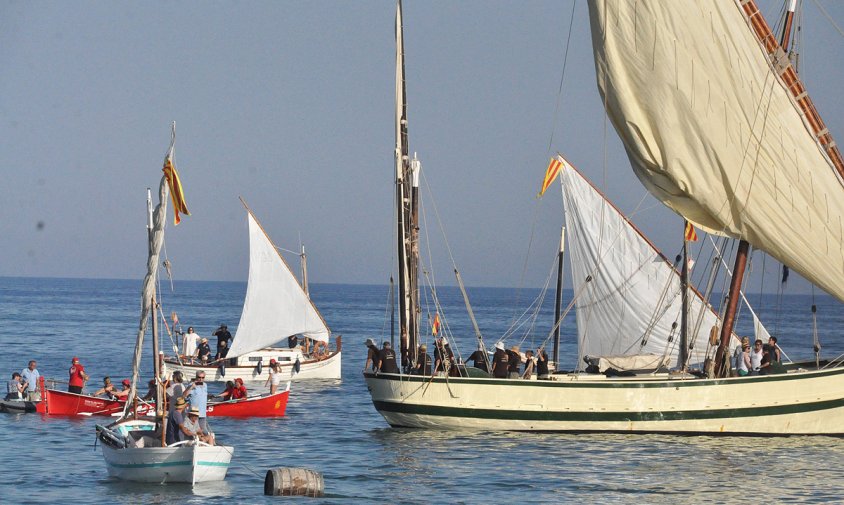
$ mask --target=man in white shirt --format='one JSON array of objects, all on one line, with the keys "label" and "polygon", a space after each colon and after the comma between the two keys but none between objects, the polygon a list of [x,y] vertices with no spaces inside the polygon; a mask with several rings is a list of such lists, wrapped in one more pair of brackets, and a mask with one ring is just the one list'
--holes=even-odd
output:
[{"label": "man in white shirt", "polygon": [[38,390],[40,378],[40,374],[36,367],[36,360],[31,360],[28,365],[28,367],[22,370],[21,375],[23,381],[26,385],[26,388],[23,393],[25,399],[34,400],[41,399],[39,398],[34,398],[41,395]]}]

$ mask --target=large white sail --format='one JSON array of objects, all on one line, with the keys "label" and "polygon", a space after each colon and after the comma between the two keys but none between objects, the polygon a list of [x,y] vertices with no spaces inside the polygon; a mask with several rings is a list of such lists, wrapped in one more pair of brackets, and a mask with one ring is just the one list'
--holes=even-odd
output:
[{"label": "large white sail", "polygon": [[301,334],[312,339],[328,342],[329,331],[323,319],[301,287],[291,270],[252,214],[248,212],[250,247],[250,258],[247,291],[239,324],[228,357],[235,357],[276,343],[292,335]]},{"label": "large white sail", "polygon": [[[574,287],[577,293],[576,311],[580,355],[599,356],[636,354],[653,354],[670,356],[672,366],[678,366],[680,333],[681,295],[680,276],[672,264],[609,202],[575,169],[560,157],[567,231]],[[696,292],[690,297],[689,340],[694,342],[689,364],[701,363],[705,358],[710,330],[718,321],[718,317]],[[735,335],[731,348],[738,344]],[[702,324],[696,324],[702,313]]]},{"label": "large white sail", "polygon": [[656,198],[706,231],[742,239],[773,256],[844,302],[844,192],[841,157],[790,64],[752,1],[724,0],[668,0],[640,2],[596,0],[589,3],[597,81],[609,115],[624,144],[636,175]]}]

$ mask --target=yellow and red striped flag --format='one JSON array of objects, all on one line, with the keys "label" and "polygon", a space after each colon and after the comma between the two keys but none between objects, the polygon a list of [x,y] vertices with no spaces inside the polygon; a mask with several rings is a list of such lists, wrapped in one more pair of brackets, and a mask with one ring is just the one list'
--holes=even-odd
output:
[{"label": "yellow and red striped flag", "polygon": [[684,237],[685,241],[693,242],[698,240],[695,228],[690,222],[686,221],[685,224]]},{"label": "yellow and red striped flag", "polygon": [[440,324],[440,321],[438,313],[437,313],[432,324],[432,335],[436,337],[439,332]]},{"label": "yellow and red striped flag", "polygon": [[174,209],[174,222],[176,226],[181,222],[180,213],[190,215],[185,202],[183,189],[178,174],[170,156],[168,155],[164,163],[163,171],[170,189],[170,193]]},{"label": "yellow and red striped flag", "polygon": [[562,168],[563,164],[558,158],[552,158],[546,171],[544,179],[541,190],[536,197],[541,197],[557,176],[560,172]]}]

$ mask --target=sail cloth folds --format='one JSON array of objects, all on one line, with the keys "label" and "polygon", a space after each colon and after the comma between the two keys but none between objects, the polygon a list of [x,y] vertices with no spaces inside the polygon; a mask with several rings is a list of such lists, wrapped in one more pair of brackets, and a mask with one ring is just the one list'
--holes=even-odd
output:
[{"label": "sail cloth folds", "polygon": [[[844,302],[844,183],[750,27],[741,5],[735,0],[678,1],[672,0],[637,2],[597,0],[589,3],[597,83],[611,120],[623,142],[635,174],[657,199],[707,232],[743,239],[794,269],[826,291]],[[779,58],[776,65],[787,65],[787,60]]]},{"label": "sail cloth folds", "polygon": [[250,242],[250,258],[247,291],[239,324],[228,357],[234,357],[272,345],[292,335],[301,334],[312,339],[328,342],[329,331],[323,319],[301,287],[290,269],[253,215],[248,212],[248,222]]},{"label": "sail cloth folds", "polygon": [[[679,325],[682,306],[680,276],[671,263],[609,202],[571,165],[564,163],[561,172],[565,209],[565,216],[574,286],[586,286],[575,302],[580,356],[598,356],[651,354],[670,357],[670,362],[679,365],[679,326],[673,328],[675,322]],[[718,321],[717,316],[699,295],[690,297],[690,321],[697,321],[702,311],[702,322],[697,329],[689,327],[689,340],[695,343],[688,364],[698,364],[704,360],[710,330]],[[734,334],[731,348],[739,343]],[[593,280],[586,284],[589,275]]]}]

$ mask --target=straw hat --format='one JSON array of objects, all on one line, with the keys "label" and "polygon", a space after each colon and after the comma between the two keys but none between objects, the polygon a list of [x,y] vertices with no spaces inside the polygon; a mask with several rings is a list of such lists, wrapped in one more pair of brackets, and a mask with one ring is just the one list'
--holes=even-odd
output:
[{"label": "straw hat", "polygon": [[194,415],[199,416],[199,410],[197,407],[193,407],[189,410],[188,415],[191,416],[189,415]]},{"label": "straw hat", "polygon": [[500,342],[496,342],[495,347],[496,349],[500,350],[504,350],[504,346],[503,342],[499,341]]},{"label": "straw hat", "polygon": [[185,408],[187,404],[187,403],[183,397],[178,397],[175,403],[175,408],[180,410]]}]

